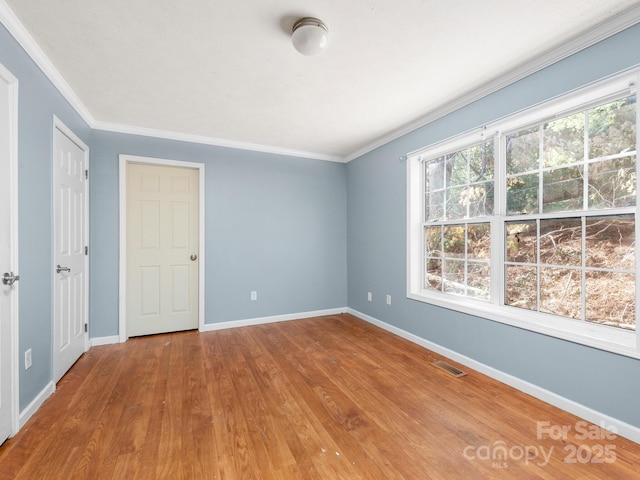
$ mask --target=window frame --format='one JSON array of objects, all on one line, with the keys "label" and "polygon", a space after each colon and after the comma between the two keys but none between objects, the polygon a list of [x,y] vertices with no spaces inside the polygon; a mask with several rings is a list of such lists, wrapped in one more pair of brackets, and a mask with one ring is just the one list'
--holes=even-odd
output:
[{"label": "window frame", "polygon": [[[637,250],[635,263],[636,331],[628,330],[505,305],[505,225],[509,221],[535,216],[548,218],[592,216],[596,211],[583,210],[525,215],[506,215],[506,156],[504,135],[522,129],[571,114],[625,95],[637,94],[636,87],[640,80],[640,67],[628,71],[556,97],[483,126],[407,154],[407,280],[407,298],[581,344],[635,358],[640,358],[640,259]],[[487,140],[493,138],[494,142],[494,216],[481,217],[490,224],[491,232],[490,263],[491,273],[490,301],[424,289],[423,282],[425,268],[423,230],[425,216],[424,207],[424,189],[425,183],[423,162]],[[636,98],[636,185],[640,185],[640,163],[638,156],[640,141],[640,102]],[[640,190],[636,188],[637,201],[634,208],[636,241],[640,239]],[[615,215],[618,209],[597,211],[608,215]]]}]

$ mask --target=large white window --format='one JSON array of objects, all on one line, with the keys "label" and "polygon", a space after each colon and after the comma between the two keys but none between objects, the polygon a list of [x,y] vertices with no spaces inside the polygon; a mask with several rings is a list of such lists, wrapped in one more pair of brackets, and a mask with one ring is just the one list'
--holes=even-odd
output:
[{"label": "large white window", "polygon": [[425,279],[423,288],[482,299],[490,299],[490,257],[491,227],[486,218],[493,215],[494,190],[494,142],[488,141],[472,145],[423,162],[423,173],[425,181],[424,211]]},{"label": "large white window", "polygon": [[639,78],[636,71],[578,91],[463,135],[408,154],[408,297],[639,358],[640,347],[636,303],[638,296],[638,264],[635,253],[638,208],[637,187],[638,106],[634,86]]}]

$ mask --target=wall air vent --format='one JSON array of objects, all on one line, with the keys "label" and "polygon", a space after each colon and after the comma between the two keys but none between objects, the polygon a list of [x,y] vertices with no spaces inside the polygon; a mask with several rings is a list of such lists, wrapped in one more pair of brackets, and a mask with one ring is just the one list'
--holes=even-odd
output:
[{"label": "wall air vent", "polygon": [[461,377],[467,375],[467,373],[443,361],[437,361],[430,363],[433,365],[447,372],[455,377]]}]

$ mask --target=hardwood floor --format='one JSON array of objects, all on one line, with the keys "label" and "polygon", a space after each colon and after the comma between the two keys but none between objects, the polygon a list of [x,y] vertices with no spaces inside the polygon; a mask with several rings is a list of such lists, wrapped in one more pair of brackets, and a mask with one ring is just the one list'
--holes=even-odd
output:
[{"label": "hardwood floor", "polygon": [[[87,352],[59,383],[57,390],[19,433],[0,447],[0,479],[361,479],[484,479],[489,478],[640,479],[640,446],[621,437],[581,439],[586,430],[592,437],[604,433],[593,425],[591,430],[577,418],[467,368],[468,375],[457,379],[429,364],[442,357],[346,314],[205,333],[186,332],[131,339],[124,344],[96,347]],[[564,440],[549,437],[561,427],[572,427]],[[538,435],[538,422],[548,422],[548,429]]]}]

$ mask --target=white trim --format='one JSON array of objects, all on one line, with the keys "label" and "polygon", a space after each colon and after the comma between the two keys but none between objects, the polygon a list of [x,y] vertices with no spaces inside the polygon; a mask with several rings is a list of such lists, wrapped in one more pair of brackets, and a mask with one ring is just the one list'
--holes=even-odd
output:
[{"label": "white trim", "polygon": [[57,129],[67,136],[71,140],[75,143],[84,151],[86,155],[88,160],[89,147],[70,129],[54,114],[53,117],[53,126],[54,130]]},{"label": "white trim", "polygon": [[97,121],[92,126],[94,129],[104,131],[172,140],[237,149],[266,153],[333,162],[344,163],[345,161],[343,157],[339,156],[280,147],[219,138],[150,128],[126,125]]},{"label": "white trim", "polygon": [[473,359],[411,333],[353,309],[349,308],[347,312],[365,321],[432,351],[444,356],[525,393],[595,424],[615,427],[616,433],[636,443],[640,443],[640,428],[595,410],[555,393],[477,361]]},{"label": "white trim", "polygon": [[348,309],[345,307],[343,308],[339,308],[304,312],[300,313],[261,317],[249,319],[232,321],[227,321],[215,323],[205,324],[203,329],[201,331],[206,332],[232,328],[251,326],[270,323],[295,320],[346,313]]},{"label": "white trim", "polygon": [[538,57],[483,85],[428,113],[416,120],[391,132],[371,143],[345,156],[344,161],[349,162],[371,151],[439,119],[445,116],[518,81],[624,30],[640,22],[640,5],[635,5],[564,43],[560,46],[554,48]]},{"label": "white trim", "polygon": [[19,419],[19,426],[20,430],[28,421],[38,410],[51,394],[55,393],[55,385],[53,381],[50,381],[45,387],[24,410],[20,412]]},{"label": "white trim", "polygon": [[127,199],[126,195],[127,189],[127,164],[131,163],[170,166],[194,169],[198,170],[199,176],[199,250],[198,254],[199,262],[199,310],[198,329],[203,332],[205,316],[205,165],[201,163],[121,154],[119,158],[119,261],[119,332],[118,337],[120,342],[127,341],[126,324],[126,266],[127,254],[126,249],[127,227]]},{"label": "white trim", "polygon": [[[19,80],[0,63],[0,79],[7,84],[10,108],[9,117],[9,160],[10,202],[9,210],[11,239],[10,240],[10,269],[17,274],[19,273],[18,210],[18,116]],[[19,292],[19,280],[11,289],[11,301],[10,338],[10,378],[11,400],[10,410],[12,435],[16,434],[20,428],[19,419]]]},{"label": "white trim", "polygon": [[120,339],[118,335],[117,335],[112,336],[100,337],[91,338],[90,342],[92,347],[99,346],[115,344],[120,343]]}]

